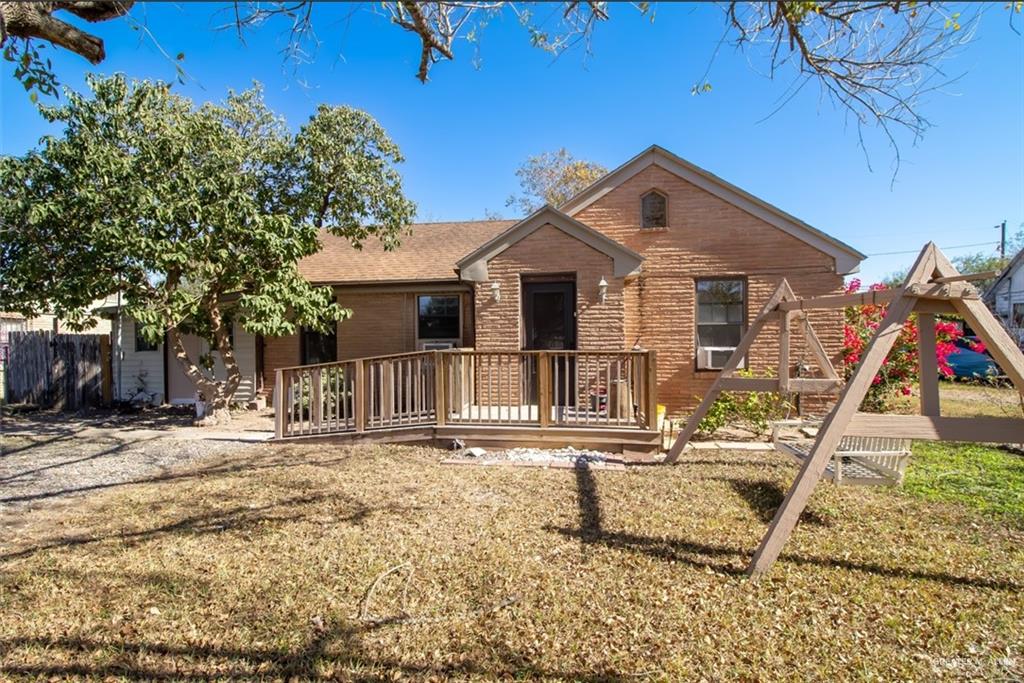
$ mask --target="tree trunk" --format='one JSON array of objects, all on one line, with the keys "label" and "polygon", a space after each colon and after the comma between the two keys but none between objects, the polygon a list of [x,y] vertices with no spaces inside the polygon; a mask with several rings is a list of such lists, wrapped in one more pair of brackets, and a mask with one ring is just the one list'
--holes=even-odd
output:
[{"label": "tree trunk", "polygon": [[229,353],[226,355],[221,351],[229,379],[222,381],[207,376],[198,365],[198,359],[191,359],[184,345],[181,333],[175,326],[169,330],[170,344],[179,365],[201,394],[206,404],[206,414],[196,422],[201,426],[208,426],[228,423],[231,419],[229,407],[231,399],[240,382],[241,375],[227,339],[227,335],[221,330]]}]

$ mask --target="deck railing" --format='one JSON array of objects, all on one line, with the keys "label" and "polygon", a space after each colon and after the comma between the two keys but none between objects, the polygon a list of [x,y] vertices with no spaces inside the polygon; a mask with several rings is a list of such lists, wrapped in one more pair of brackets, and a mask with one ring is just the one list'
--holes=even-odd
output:
[{"label": "deck railing", "polygon": [[655,355],[653,351],[482,351],[461,349],[417,352],[277,369],[274,388],[275,430],[278,438],[437,425],[482,425],[507,426],[654,429],[656,413]]}]

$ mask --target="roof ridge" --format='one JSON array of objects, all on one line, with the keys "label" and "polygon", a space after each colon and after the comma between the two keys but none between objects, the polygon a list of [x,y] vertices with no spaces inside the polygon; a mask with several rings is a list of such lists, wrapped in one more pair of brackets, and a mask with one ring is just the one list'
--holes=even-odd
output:
[{"label": "roof ridge", "polygon": [[515,222],[523,220],[519,218],[514,218],[506,219],[482,219],[462,220],[413,222],[408,225],[411,226],[444,225],[450,225],[472,223],[492,223]]}]

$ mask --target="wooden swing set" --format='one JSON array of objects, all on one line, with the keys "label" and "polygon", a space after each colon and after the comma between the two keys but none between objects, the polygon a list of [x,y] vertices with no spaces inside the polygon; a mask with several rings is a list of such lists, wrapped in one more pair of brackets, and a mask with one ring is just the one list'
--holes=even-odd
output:
[{"label": "wooden swing set", "polygon": [[[844,462],[866,465],[875,474],[887,468],[867,448],[878,448],[879,440],[921,440],[996,443],[1024,443],[1024,419],[995,417],[942,417],[940,411],[935,329],[935,314],[952,314],[962,317],[977,334],[1018,391],[1024,396],[1024,354],[984,304],[969,281],[987,274],[961,274],[931,241],[923,248],[902,286],[894,289],[802,299],[795,296],[785,279],[781,282],[752,324],[669,452],[665,463],[675,463],[722,390],[803,393],[839,392],[838,400],[817,431],[813,445],[803,451],[803,464],[748,566],[748,575],[758,578],[774,564],[820,479],[830,470],[834,476],[840,469],[836,451]],[[920,415],[887,415],[859,413],[858,409],[909,315],[918,314],[918,347],[920,378]],[[887,312],[871,339],[853,375],[844,384],[806,317],[808,311],[867,304],[888,304]],[[756,378],[737,376],[736,371],[757,337],[769,323],[778,323],[778,377]],[[790,343],[794,330],[803,334],[806,347],[815,358],[823,378],[791,378]],[[850,438],[863,439],[860,451],[842,447]]]}]

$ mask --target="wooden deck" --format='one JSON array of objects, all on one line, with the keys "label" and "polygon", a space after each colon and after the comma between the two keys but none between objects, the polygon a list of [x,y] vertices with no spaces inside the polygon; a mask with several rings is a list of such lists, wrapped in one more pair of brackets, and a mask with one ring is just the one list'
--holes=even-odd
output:
[{"label": "wooden deck", "polygon": [[445,350],[401,354],[277,369],[274,398],[276,439],[323,438],[352,442],[415,442],[446,446],[457,439],[470,446],[577,446],[616,452],[648,452],[657,451],[655,359],[654,351],[502,351]]}]

